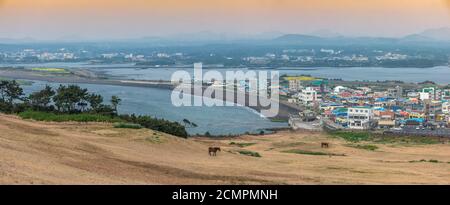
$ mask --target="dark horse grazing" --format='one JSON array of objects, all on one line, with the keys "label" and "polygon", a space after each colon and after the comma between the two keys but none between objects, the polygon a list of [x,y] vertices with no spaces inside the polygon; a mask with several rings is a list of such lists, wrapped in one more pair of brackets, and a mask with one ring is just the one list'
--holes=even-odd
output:
[{"label": "dark horse grazing", "polygon": [[330,144],[325,142],[323,142],[322,144],[321,142],[321,147],[324,148],[329,148]]},{"label": "dark horse grazing", "polygon": [[209,150],[209,155],[212,156],[217,156],[217,152],[219,151],[220,152],[221,151],[220,147],[210,147]]}]

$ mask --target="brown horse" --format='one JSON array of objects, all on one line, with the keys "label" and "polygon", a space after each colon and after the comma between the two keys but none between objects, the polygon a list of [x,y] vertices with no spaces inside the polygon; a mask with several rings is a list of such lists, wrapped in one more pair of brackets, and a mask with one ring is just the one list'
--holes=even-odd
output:
[{"label": "brown horse", "polygon": [[217,152],[219,151],[220,153],[221,149],[220,147],[210,147],[209,150],[209,155],[212,156],[217,156]]},{"label": "brown horse", "polygon": [[329,148],[330,144],[328,143],[325,142],[321,143],[321,148]]}]

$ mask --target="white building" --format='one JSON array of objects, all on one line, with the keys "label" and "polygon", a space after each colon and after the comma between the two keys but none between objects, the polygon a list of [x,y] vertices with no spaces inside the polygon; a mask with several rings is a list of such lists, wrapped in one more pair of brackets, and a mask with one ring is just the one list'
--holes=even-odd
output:
[{"label": "white building", "polygon": [[165,53],[157,53],[157,57],[160,58],[168,58],[171,56],[169,54]]},{"label": "white building", "polygon": [[407,95],[407,97],[414,98],[415,98],[419,97],[419,93],[415,92],[408,92]]},{"label": "white building", "polygon": [[317,101],[318,100],[318,96],[316,91],[312,88],[311,87],[307,87],[307,88],[302,90],[299,94],[299,102],[305,105],[310,105]]},{"label": "white building", "polygon": [[450,103],[449,102],[445,102],[443,103],[442,104],[442,112],[445,114],[450,114]]},{"label": "white building", "polygon": [[342,86],[336,86],[334,89],[334,93],[339,93],[343,91],[347,90],[347,88]]},{"label": "white building", "polygon": [[369,129],[371,128],[374,116],[374,114],[371,108],[367,107],[353,107],[348,109],[348,115],[347,119],[348,123],[348,127],[351,129],[356,129],[360,130]]},{"label": "white building", "polygon": [[420,92],[419,95],[419,99],[423,101],[426,100],[430,100],[431,98],[431,94],[427,92]]}]

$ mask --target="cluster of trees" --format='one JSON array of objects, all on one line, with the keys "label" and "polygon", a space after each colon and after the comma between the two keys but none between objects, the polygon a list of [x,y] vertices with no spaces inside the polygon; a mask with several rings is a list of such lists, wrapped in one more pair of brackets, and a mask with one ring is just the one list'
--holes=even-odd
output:
[{"label": "cluster of trees", "polygon": [[[25,96],[24,92],[17,81],[6,81],[0,81],[0,112],[7,113],[18,113],[19,115],[25,113],[36,118],[36,114],[45,119],[50,119],[48,114],[52,114],[51,119],[56,119],[60,120],[67,119],[71,119],[70,116],[81,114],[83,118],[90,119],[101,118],[102,120],[106,116],[112,119],[118,119],[122,121],[138,124],[144,127],[174,135],[180,137],[187,138],[188,134],[184,126],[177,122],[172,122],[162,119],[158,119],[147,116],[123,115],[118,115],[118,107],[122,100],[116,96],[112,96],[109,105],[105,104],[103,96],[93,93],[89,93],[89,91],[77,85],[61,85],[55,89],[47,85],[41,90]],[[186,120],[191,125],[196,125]],[[90,116],[86,116],[86,114],[94,114]]]},{"label": "cluster of trees", "polygon": [[49,111],[68,114],[89,112],[92,113],[108,114],[112,115],[117,114],[117,108],[121,101],[119,97],[113,95],[110,101],[111,105],[103,104],[104,100],[102,96],[93,93],[89,93],[87,89],[84,89],[77,85],[60,85],[56,90],[47,85],[44,89],[30,94],[29,96],[25,96],[24,92],[17,81],[8,81],[4,80],[0,82],[0,111],[8,113],[18,113],[27,110],[44,111],[49,112]]},{"label": "cluster of trees", "polygon": [[137,116],[133,114],[131,115],[121,115],[120,118],[125,120],[126,121],[131,123],[138,124],[146,128],[147,128],[170,134],[176,136],[186,138],[188,137],[188,134],[184,126],[177,122],[173,122],[166,120],[153,118],[149,116]]}]

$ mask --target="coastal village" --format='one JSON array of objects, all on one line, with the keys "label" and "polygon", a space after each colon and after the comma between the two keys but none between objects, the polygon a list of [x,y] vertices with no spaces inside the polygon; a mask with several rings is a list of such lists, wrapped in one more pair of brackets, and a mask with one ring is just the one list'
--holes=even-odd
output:
[{"label": "coastal village", "polygon": [[287,98],[288,102],[303,107],[302,112],[291,114],[289,121],[290,126],[294,129],[315,129],[380,131],[386,134],[430,136],[442,137],[450,135],[450,115],[449,111],[450,87],[438,85],[430,81],[416,84],[408,84],[401,82],[385,82],[379,83],[361,82],[355,83],[332,80],[321,79],[308,76],[298,76],[294,77],[285,77],[285,88],[282,93],[283,97]]}]

